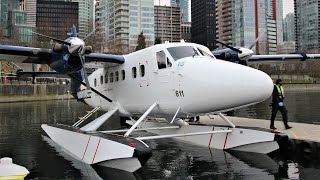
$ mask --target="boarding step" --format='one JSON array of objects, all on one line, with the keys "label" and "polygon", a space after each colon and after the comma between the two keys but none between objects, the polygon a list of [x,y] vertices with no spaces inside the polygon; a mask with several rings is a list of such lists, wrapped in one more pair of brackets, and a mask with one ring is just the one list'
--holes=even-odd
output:
[{"label": "boarding step", "polygon": [[96,107],[92,110],[91,111],[87,111],[87,114],[85,116],[81,117],[79,117],[79,119],[74,125],[73,123],[73,127],[77,127],[87,119],[93,114],[101,108],[101,106],[97,106],[99,107]]}]

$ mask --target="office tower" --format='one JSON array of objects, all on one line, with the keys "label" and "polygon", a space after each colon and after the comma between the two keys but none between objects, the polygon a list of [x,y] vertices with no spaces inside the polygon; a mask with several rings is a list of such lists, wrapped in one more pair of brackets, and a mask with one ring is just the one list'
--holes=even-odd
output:
[{"label": "office tower", "polygon": [[162,42],[168,41],[171,42],[177,42],[181,40],[181,17],[180,8],[172,6],[154,6],[154,11],[155,19],[154,17],[155,25],[155,37],[160,38]]},{"label": "office tower", "polygon": [[135,50],[137,43],[138,36],[142,31],[145,38],[146,46],[150,46],[154,44],[154,0],[132,0],[129,4],[129,0],[108,0],[108,6],[107,10],[108,18],[107,27],[108,33],[108,41],[109,49],[115,48],[119,49],[123,52],[131,52]]},{"label": "office tower", "polygon": [[80,38],[84,38],[90,33],[93,31],[95,25],[94,18],[94,0],[61,0],[64,1],[78,2],[79,6],[78,11],[78,17],[79,17],[78,21],[78,25],[77,30],[78,28],[78,34]]},{"label": "office tower", "polygon": [[22,0],[1,0],[0,3],[0,40],[3,44],[20,45],[26,45],[32,42],[32,32],[31,34],[32,27],[27,25],[26,23],[26,19],[25,2]]},{"label": "office tower", "polygon": [[181,39],[183,39],[187,42],[191,42],[191,22],[181,22]]},{"label": "office tower", "polygon": [[319,32],[319,19],[320,15],[319,11],[320,3],[319,1],[301,0],[296,0],[294,1],[295,23],[296,33],[295,37],[296,43],[296,47],[297,51],[301,51],[307,53],[318,53],[319,51],[320,42],[319,44],[320,39]]},{"label": "office tower", "polygon": [[284,36],[284,41],[295,41],[295,20],[294,20],[295,18],[293,13],[289,13],[289,15],[288,13],[284,20],[284,31],[283,38]]},{"label": "office tower", "polygon": [[[255,45],[253,50],[258,54],[277,54],[277,45],[283,43],[283,33],[282,10],[282,0],[216,0],[217,21],[217,31],[216,38],[221,41],[229,45],[234,46],[248,47],[263,33],[258,43]],[[218,48],[223,48],[221,44]]]},{"label": "office tower", "polygon": [[[58,1],[42,0],[37,0],[36,19],[36,28],[37,32],[43,34],[56,38],[61,39],[67,39],[67,34],[70,30],[70,29],[73,24],[78,27],[78,23],[79,3],[75,2]],[[51,46],[48,44],[50,40],[46,38],[41,36],[37,36],[37,40],[40,46],[45,47]]]},{"label": "office tower", "polygon": [[191,36],[192,42],[204,45],[205,46],[212,50],[215,49],[215,43],[216,23],[215,14],[216,16],[215,7],[215,1],[213,0],[192,0],[191,3]]}]

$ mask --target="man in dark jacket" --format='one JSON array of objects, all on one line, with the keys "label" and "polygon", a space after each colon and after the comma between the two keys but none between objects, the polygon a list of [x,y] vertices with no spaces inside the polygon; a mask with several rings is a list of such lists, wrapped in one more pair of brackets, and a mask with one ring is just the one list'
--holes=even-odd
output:
[{"label": "man in dark jacket", "polygon": [[284,91],[282,85],[282,80],[277,78],[276,83],[274,86],[274,89],[272,95],[272,111],[271,120],[270,129],[276,129],[276,127],[274,125],[274,121],[278,111],[279,109],[282,114],[283,122],[285,126],[286,130],[287,129],[293,128],[288,125],[288,121],[287,110],[284,104]]}]

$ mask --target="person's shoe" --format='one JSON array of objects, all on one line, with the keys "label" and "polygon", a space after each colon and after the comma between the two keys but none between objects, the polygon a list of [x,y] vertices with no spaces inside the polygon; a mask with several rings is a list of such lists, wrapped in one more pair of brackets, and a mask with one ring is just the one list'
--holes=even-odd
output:
[{"label": "person's shoe", "polygon": [[286,126],[285,129],[291,129],[293,127],[290,126]]},{"label": "person's shoe", "polygon": [[270,129],[278,129],[276,127],[272,126],[270,126]]}]

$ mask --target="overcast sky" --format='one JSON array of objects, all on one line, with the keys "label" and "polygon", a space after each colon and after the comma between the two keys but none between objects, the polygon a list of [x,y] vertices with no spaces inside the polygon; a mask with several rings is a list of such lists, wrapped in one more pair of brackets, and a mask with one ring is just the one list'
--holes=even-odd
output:
[{"label": "overcast sky", "polygon": [[293,0],[283,0],[283,16],[285,17],[288,13],[293,12],[294,12],[294,5]]}]

